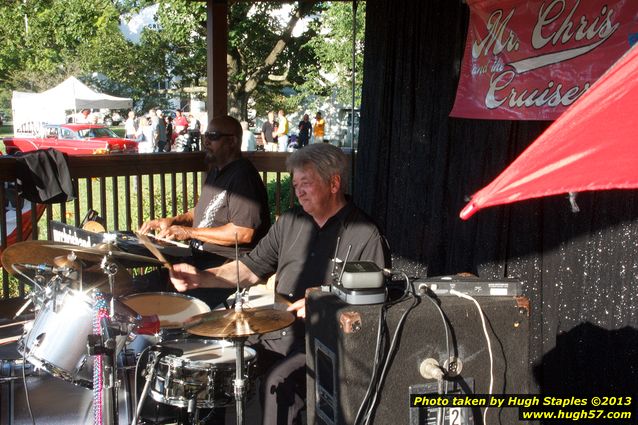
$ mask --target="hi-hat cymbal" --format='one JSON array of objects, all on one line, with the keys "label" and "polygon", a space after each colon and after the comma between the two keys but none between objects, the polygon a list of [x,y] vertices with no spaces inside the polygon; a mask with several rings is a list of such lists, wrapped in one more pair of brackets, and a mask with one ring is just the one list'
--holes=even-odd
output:
[{"label": "hi-hat cymbal", "polygon": [[237,312],[233,309],[228,310],[218,310],[193,316],[185,321],[184,326],[187,332],[191,334],[207,337],[218,338],[224,338],[243,337],[258,334],[263,334],[285,328],[294,322],[294,315],[290,312],[271,309],[250,309]]}]

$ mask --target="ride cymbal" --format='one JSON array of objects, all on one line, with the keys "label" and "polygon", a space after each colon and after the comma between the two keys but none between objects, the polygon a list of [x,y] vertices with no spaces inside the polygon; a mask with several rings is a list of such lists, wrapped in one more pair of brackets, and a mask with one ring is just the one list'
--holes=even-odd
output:
[{"label": "ride cymbal", "polygon": [[216,338],[224,338],[243,337],[258,334],[263,334],[285,328],[294,322],[294,315],[290,312],[271,309],[250,309],[237,312],[233,309],[227,310],[218,310],[193,316],[185,321],[184,326],[188,333],[200,336]]}]

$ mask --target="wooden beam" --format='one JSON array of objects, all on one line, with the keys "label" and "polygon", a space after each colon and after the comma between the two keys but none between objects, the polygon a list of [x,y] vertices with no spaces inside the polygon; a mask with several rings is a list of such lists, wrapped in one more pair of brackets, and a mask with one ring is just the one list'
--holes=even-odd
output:
[{"label": "wooden beam", "polygon": [[214,117],[220,115],[226,115],[228,110],[228,100],[227,93],[228,87],[227,64],[228,20],[228,0],[207,0],[207,6],[207,89],[208,93],[207,102],[208,117],[209,121]]}]

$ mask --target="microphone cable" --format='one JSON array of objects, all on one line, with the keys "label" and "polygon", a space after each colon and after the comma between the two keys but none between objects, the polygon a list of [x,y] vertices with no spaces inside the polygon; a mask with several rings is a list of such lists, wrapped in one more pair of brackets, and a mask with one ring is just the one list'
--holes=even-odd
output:
[{"label": "microphone cable", "polygon": [[22,356],[23,360],[22,369],[22,377],[25,394],[25,399],[27,407],[28,412],[33,425],[36,425],[33,412],[31,407],[29,393],[26,376],[26,372],[25,371],[27,362],[26,359],[26,355],[27,347],[25,342],[23,349]]}]

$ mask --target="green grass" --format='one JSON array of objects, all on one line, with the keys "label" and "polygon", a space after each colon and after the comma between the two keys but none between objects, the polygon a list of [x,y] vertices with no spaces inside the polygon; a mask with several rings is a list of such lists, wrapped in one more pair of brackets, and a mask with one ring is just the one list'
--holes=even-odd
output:
[{"label": "green grass", "polygon": [[[112,178],[105,178],[106,210],[101,210],[100,192],[103,182],[99,179],[80,179],[78,186],[78,197],[80,204],[80,214],[77,219],[81,222],[90,208],[98,212],[101,217],[106,217],[107,231],[124,230],[137,230],[139,223],[151,219],[150,208],[151,202],[149,196],[149,175],[141,176],[142,192],[142,215],[139,217],[137,205],[138,199],[136,176],[130,178],[130,192],[131,218],[130,229],[128,229],[126,218],[126,182],[124,177],[117,177],[117,197],[118,211],[117,222],[114,214],[113,203],[115,195]],[[162,217],[162,207],[166,208],[166,216],[172,216],[172,208],[173,202],[171,194],[171,181],[169,176],[165,176],[166,192],[166,198],[164,206],[162,203],[160,188],[161,176],[157,175],[153,177],[154,189],[153,199],[154,211],[154,218]],[[176,199],[174,203],[177,207],[177,214],[184,212],[182,206],[184,195],[182,188],[183,178],[181,174],[176,176]],[[193,208],[194,203],[194,181],[193,176],[190,172],[186,177],[186,195],[188,200],[187,209]],[[76,220],[76,214],[73,201],[65,204],[65,217],[68,224],[75,225]],[[57,204],[52,207],[53,220],[62,221],[62,210],[61,205]],[[39,229],[39,239],[47,239],[46,226],[42,225]],[[88,188],[89,184],[92,191],[92,203],[88,198]],[[197,186],[201,186],[201,177],[198,176]]]}]

